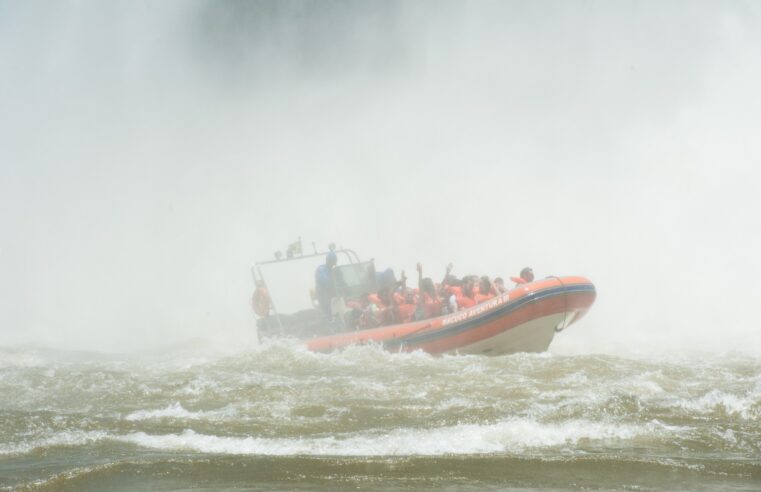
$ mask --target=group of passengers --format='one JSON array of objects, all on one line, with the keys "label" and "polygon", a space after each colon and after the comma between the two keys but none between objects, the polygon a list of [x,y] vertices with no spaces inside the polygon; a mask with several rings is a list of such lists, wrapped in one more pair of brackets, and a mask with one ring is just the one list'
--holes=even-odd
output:
[{"label": "group of passengers", "polygon": [[[408,287],[405,272],[401,272],[401,279],[397,281],[390,269],[377,274],[379,289],[375,292],[364,293],[355,299],[348,299],[344,302],[336,296],[335,282],[333,270],[337,263],[336,253],[331,249],[324,264],[320,265],[315,272],[315,282],[314,299],[322,311],[323,318],[332,325],[336,324],[338,315],[342,317],[345,328],[362,329],[404,323],[436,317],[472,307],[507,292],[504,280],[499,277],[491,279],[487,276],[468,275],[461,278],[452,275],[452,264],[447,265],[445,274],[440,283],[436,283],[429,277],[424,277],[422,265],[417,263],[418,282],[416,288]],[[272,302],[263,280],[257,280],[252,305],[257,315],[264,320],[268,317],[272,307]],[[520,273],[520,277],[510,277],[516,285],[534,281],[532,268],[526,267]]]},{"label": "group of passengers", "polygon": [[[362,329],[404,323],[436,317],[472,307],[507,292],[504,280],[499,277],[492,280],[487,276],[468,275],[460,279],[451,274],[452,268],[451,264],[446,267],[446,272],[441,282],[437,284],[429,277],[424,277],[422,265],[417,263],[418,288],[407,287],[407,279],[403,270],[399,281],[381,288],[376,292],[363,294],[358,299],[348,300],[345,304],[349,311],[344,318],[348,327]],[[533,271],[529,268],[524,268],[520,277],[511,279],[517,283],[525,283],[533,280]]]}]

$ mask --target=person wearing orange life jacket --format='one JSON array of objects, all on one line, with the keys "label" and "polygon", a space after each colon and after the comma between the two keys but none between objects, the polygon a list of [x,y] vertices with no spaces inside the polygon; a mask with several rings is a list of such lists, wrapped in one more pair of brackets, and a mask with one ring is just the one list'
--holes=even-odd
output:
[{"label": "person wearing orange life jacket", "polygon": [[380,322],[376,316],[379,310],[378,305],[381,304],[380,300],[376,294],[368,294],[366,293],[361,295],[357,302],[358,304],[359,314],[357,322],[357,325],[359,329],[372,328],[379,326]]},{"label": "person wearing orange life jacket", "polygon": [[496,288],[492,284],[488,276],[481,276],[479,283],[478,291],[475,296],[476,302],[480,303],[485,301],[491,299],[497,295]]},{"label": "person wearing orange life jacket", "polygon": [[533,271],[531,267],[526,267],[521,270],[519,277],[511,277],[511,280],[515,282],[517,287],[519,285],[529,283],[534,280],[534,275]]},{"label": "person wearing orange life jacket", "polygon": [[377,313],[377,318],[382,325],[389,325],[397,323],[397,315],[392,291],[390,287],[383,287],[374,295],[370,296],[371,301],[375,304],[378,310]]},{"label": "person wearing orange life jacket", "polygon": [[507,290],[504,284],[504,280],[500,277],[498,277],[494,279],[494,288],[496,289],[497,295],[500,295],[506,292],[507,292]]},{"label": "person wearing orange life jacket", "polygon": [[475,306],[477,302],[475,296],[475,285],[473,280],[473,276],[467,276],[463,281],[461,288],[462,295],[456,298],[458,309],[466,309]]},{"label": "person wearing orange life jacket", "polygon": [[263,280],[256,280],[255,282],[256,288],[251,301],[254,311],[259,317],[264,318],[268,317],[269,315],[272,304],[270,295]]},{"label": "person wearing orange life jacket", "polygon": [[408,291],[406,284],[407,278],[403,269],[401,272],[401,277],[399,281],[397,281],[395,288],[393,292],[393,298],[395,306],[399,306],[407,303]]},{"label": "person wearing orange life jacket", "polygon": [[458,311],[458,306],[457,299],[462,296],[462,286],[464,279],[462,281],[455,276],[451,275],[452,265],[451,263],[446,266],[446,272],[441,284],[440,283],[439,295],[444,301],[442,304],[442,313],[453,313]]},{"label": "person wearing orange life jacket", "polygon": [[415,320],[416,304],[413,292],[407,292],[402,298],[400,302],[397,302],[396,306],[397,318],[399,323],[405,323]]},{"label": "person wearing orange life jacket", "polygon": [[442,314],[442,303],[437,294],[435,287],[431,278],[423,278],[422,269],[422,265],[417,262],[418,280],[418,295],[417,306],[415,312],[415,319],[420,320],[436,317]]}]

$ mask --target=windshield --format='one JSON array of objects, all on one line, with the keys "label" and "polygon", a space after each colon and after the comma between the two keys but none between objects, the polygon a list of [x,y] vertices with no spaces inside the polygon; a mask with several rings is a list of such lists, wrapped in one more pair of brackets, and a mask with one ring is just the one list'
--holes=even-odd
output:
[{"label": "windshield", "polygon": [[[325,263],[325,254],[300,257],[289,260],[266,262],[257,266],[253,270],[259,269],[269,292],[274,305],[278,313],[287,314],[313,308],[310,292],[315,286],[315,271],[318,266]],[[337,270],[354,265],[348,262],[356,259],[356,254],[353,259],[345,250],[336,250],[339,262],[345,264],[336,266]],[[353,277],[351,273],[347,273],[346,282],[355,286],[358,277]]]},{"label": "windshield", "polygon": [[338,266],[334,268],[334,276],[336,284],[336,289],[339,295],[345,298],[357,298],[364,294],[368,294],[377,290],[376,283],[375,269],[372,262],[366,262],[362,263]]}]

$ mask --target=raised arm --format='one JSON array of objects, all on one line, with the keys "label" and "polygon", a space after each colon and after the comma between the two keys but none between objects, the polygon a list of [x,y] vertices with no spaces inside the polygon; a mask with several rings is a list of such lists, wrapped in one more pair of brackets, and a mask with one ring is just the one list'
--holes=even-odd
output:
[{"label": "raised arm", "polygon": [[447,281],[453,267],[452,263],[449,263],[446,267],[445,275],[441,283],[441,285],[445,285]]}]

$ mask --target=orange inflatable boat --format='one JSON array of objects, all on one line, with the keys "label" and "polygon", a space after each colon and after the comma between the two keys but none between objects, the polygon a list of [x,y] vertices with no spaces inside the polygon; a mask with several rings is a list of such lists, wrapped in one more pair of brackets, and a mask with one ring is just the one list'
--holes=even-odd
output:
[{"label": "orange inflatable boat", "polygon": [[419,349],[434,354],[449,353],[498,355],[519,352],[539,352],[547,350],[555,335],[583,317],[594,302],[596,294],[594,285],[585,277],[571,276],[567,277],[552,277],[524,284],[506,293],[468,309],[431,319],[402,324],[318,337],[306,341],[308,348],[315,351],[325,352],[355,344],[378,343],[390,350],[410,351]]},{"label": "orange inflatable boat", "polygon": [[[255,264],[252,271],[257,287],[252,303],[258,316],[257,326],[260,338],[284,336],[299,338],[312,351],[327,352],[353,345],[366,344],[378,344],[391,351],[406,351],[421,350],[434,354],[454,353],[498,355],[519,352],[539,352],[547,350],[555,335],[583,317],[596,299],[595,287],[588,279],[579,276],[553,277],[522,283],[509,291],[468,308],[432,318],[371,328],[351,328],[345,308],[354,300],[365,297],[382,286],[383,278],[377,275],[372,261],[362,262],[353,250],[331,248],[329,252],[303,255],[300,243],[298,248],[289,248],[288,258],[276,254],[276,259]],[[329,272],[334,292],[330,308],[326,308],[325,302],[318,305],[313,295],[313,305],[286,313],[277,311],[264,278],[263,269],[289,262],[311,260],[314,266],[328,256],[335,260],[339,255],[344,259]],[[262,292],[266,292],[270,306],[262,306]]]}]

